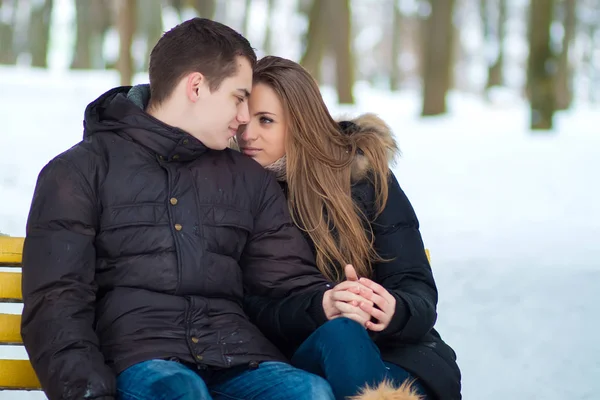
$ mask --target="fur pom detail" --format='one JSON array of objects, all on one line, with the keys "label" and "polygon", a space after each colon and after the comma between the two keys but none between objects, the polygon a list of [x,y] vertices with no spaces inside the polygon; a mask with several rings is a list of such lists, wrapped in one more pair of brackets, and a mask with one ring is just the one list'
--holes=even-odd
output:
[{"label": "fur pom detail", "polygon": [[348,398],[348,400],[421,400],[423,399],[412,386],[413,381],[406,381],[399,387],[395,387],[390,381],[384,381],[375,388],[367,387],[361,390],[360,394]]}]

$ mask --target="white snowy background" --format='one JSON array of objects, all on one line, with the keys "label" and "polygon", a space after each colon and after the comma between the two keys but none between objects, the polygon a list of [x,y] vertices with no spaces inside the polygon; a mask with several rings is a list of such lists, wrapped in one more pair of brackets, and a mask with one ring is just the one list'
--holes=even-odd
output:
[{"label": "white snowy background", "polygon": [[[376,112],[392,126],[404,154],[393,169],[419,216],[424,241],[432,253],[432,265],[439,290],[438,331],[456,351],[463,376],[463,397],[467,400],[497,400],[516,399],[571,400],[600,399],[600,267],[600,107],[577,101],[571,110],[557,114],[553,132],[530,132],[528,104],[510,89],[496,93],[491,103],[483,101],[478,94],[450,93],[448,116],[425,119],[418,118],[421,101],[419,91],[386,92],[359,82],[356,87],[357,106],[337,106],[332,88],[322,88],[333,115]],[[50,159],[80,141],[84,106],[118,82],[116,72],[66,71],[64,51],[70,48],[70,23],[74,12],[69,0],[59,0],[52,34],[51,69],[42,71],[19,67],[0,67],[0,232],[22,237],[37,174]],[[45,399],[41,392],[0,392],[0,399]],[[0,357],[26,358],[24,349],[12,346],[0,347]],[[20,313],[20,305],[0,306],[0,312]],[[292,57],[290,46],[281,45],[280,55]],[[136,76],[137,83],[147,81],[147,76]],[[284,44],[286,37],[277,37]]]}]

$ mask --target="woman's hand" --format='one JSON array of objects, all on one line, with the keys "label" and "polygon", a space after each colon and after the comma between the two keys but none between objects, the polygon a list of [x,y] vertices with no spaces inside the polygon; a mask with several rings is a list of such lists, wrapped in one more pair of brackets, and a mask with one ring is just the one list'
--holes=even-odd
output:
[{"label": "woman's hand", "polygon": [[346,265],[346,281],[340,283],[333,288],[324,293],[323,306],[326,316],[329,320],[340,317],[345,317],[353,320],[359,323],[363,326],[371,319],[371,315],[364,311],[359,306],[360,303],[374,305],[369,299],[361,295],[361,293],[371,293],[370,289],[358,282],[358,277],[354,269],[351,265]]},{"label": "woman's hand", "polygon": [[364,301],[359,304],[359,308],[379,322],[373,323],[370,319],[365,323],[365,327],[372,331],[382,331],[388,326],[395,312],[396,306],[396,298],[392,295],[381,285],[367,278],[360,278],[359,282],[361,285],[360,296],[371,301]]},{"label": "woman's hand", "polygon": [[358,293],[368,293],[370,289],[356,282],[348,281],[344,281],[333,288],[325,292],[323,299],[323,306],[327,319],[329,320],[343,316],[355,320],[364,326],[366,321],[368,321],[371,317],[368,313],[362,310],[358,305],[362,303],[369,304],[373,304],[369,299],[362,296]]}]

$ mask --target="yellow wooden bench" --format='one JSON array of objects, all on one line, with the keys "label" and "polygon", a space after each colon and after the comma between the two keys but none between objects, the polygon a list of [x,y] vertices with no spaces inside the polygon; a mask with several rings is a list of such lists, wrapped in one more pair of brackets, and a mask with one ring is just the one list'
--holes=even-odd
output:
[{"label": "yellow wooden bench", "polygon": [[[40,390],[41,386],[29,360],[20,360],[0,359],[0,390]],[[0,237],[0,267],[12,267],[17,268],[21,267],[24,238]],[[22,303],[21,272],[0,272],[0,303]],[[0,313],[0,345],[22,345],[22,339],[20,334],[21,316],[14,314],[6,314]],[[426,249],[428,259],[430,259],[430,252]]]},{"label": "yellow wooden bench", "polygon": [[[37,377],[28,360],[18,360],[0,359],[0,390],[40,390],[41,386]],[[0,272],[0,303],[22,303],[21,282],[21,272]],[[23,238],[0,237],[0,267],[9,267],[20,268],[22,260]],[[20,333],[21,315],[0,313],[0,345],[22,345],[22,339]]]}]

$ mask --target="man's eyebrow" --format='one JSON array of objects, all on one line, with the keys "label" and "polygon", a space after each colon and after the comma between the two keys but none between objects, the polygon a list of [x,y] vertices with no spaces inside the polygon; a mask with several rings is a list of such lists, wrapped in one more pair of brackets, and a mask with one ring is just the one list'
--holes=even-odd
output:
[{"label": "man's eyebrow", "polygon": [[238,88],[237,91],[243,94],[245,98],[248,98],[250,96],[250,92],[247,89],[243,88]]}]

